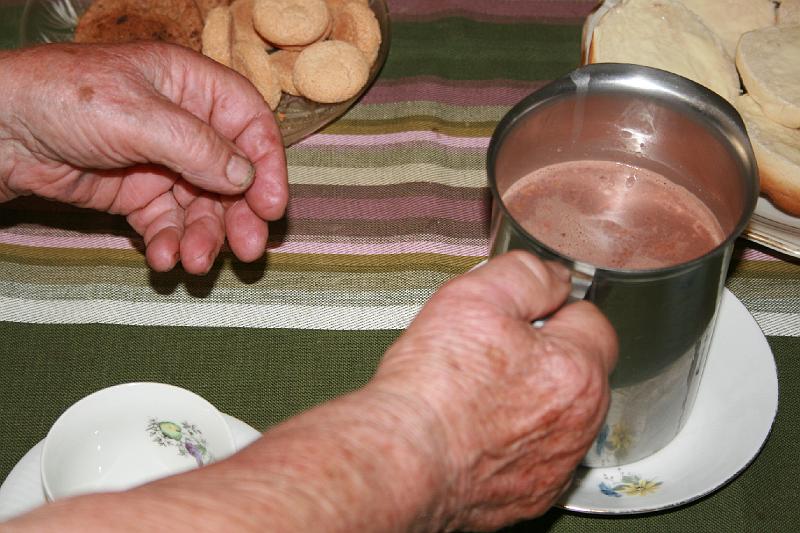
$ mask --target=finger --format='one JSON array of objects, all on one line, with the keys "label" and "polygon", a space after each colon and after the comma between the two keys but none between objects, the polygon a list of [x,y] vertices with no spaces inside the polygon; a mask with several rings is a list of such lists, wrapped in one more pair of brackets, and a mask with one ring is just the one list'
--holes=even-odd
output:
[{"label": "finger", "polygon": [[148,122],[148,134],[137,136],[137,149],[141,158],[164,165],[181,175],[184,179],[203,190],[230,195],[242,192],[251,185],[255,174],[255,168],[240,149],[231,141],[225,138],[207,123],[183,109],[166,100],[154,98],[153,107],[147,111],[160,118]]},{"label": "finger", "polygon": [[612,371],[616,362],[618,347],[618,341],[616,333],[612,325],[599,309],[594,305],[586,301],[580,301],[565,306],[557,311],[541,328],[541,332],[551,337],[561,338],[579,347],[579,353],[597,354],[603,363],[608,374]]},{"label": "finger", "polygon": [[287,168],[284,150],[278,129],[271,114],[259,116],[253,119],[242,133],[237,137],[236,142],[248,156],[255,166],[255,175],[253,183],[244,195],[253,212],[265,220],[276,220],[283,216],[288,200],[288,185]]},{"label": "finger", "polygon": [[[124,170],[124,176],[115,195],[113,203],[105,210],[111,213],[128,214],[145,206],[154,199],[169,191],[173,186],[178,176],[174,173],[162,167],[154,165],[138,165]],[[102,197],[100,190],[105,185],[105,180],[98,180],[98,192],[94,195]]]},{"label": "finger", "polygon": [[164,193],[170,190],[178,176],[173,172],[161,166],[141,164],[123,168],[87,170],[81,173],[79,182],[62,190],[58,187],[47,190],[37,190],[35,194],[78,206],[126,216],[134,211],[141,209]]},{"label": "finger", "polygon": [[186,210],[184,235],[180,243],[180,252],[181,262],[185,270],[192,274],[204,274],[208,272],[213,264],[224,242],[225,232],[223,219],[224,214],[220,200],[204,194],[190,204]]},{"label": "finger", "polygon": [[282,136],[272,113],[261,95],[245,77],[210,60],[198,61],[196,57],[185,51],[172,47],[171,52],[175,54],[176,60],[172,61],[172,77],[183,80],[183,84],[163,84],[157,88],[172,101],[206,122],[225,138],[234,140],[237,147],[252,162],[254,169],[253,182],[245,195],[254,213],[266,220],[274,220],[281,217],[285,209],[288,193],[286,164]]},{"label": "finger", "polygon": [[267,224],[264,220],[254,213],[245,199],[241,198],[227,207],[224,220],[229,246],[237,258],[245,262],[252,262],[262,257],[265,251],[268,235],[268,229]]},{"label": "finger", "polygon": [[180,254],[180,247],[181,231],[177,228],[173,226],[169,226],[163,228],[155,234],[146,248],[146,260],[153,270],[160,272],[167,272],[173,269],[179,260]]},{"label": "finger", "polygon": [[529,253],[515,250],[489,260],[486,264],[461,276],[450,282],[438,292],[446,297],[450,295],[462,302],[473,299],[481,305],[491,306],[500,312],[521,320],[530,321],[550,313],[564,302],[570,290],[569,273],[565,268],[554,263],[545,263]]},{"label": "finger", "polygon": [[176,265],[179,258],[179,244],[183,231],[184,212],[170,192],[165,192],[143,207],[132,212],[127,216],[127,220],[134,230],[142,236],[146,247],[146,260],[154,270],[162,272],[169,271]]},{"label": "finger", "polygon": [[172,192],[176,200],[181,207],[186,208],[196,199],[203,194],[203,191],[183,179],[178,179],[174,184]]}]

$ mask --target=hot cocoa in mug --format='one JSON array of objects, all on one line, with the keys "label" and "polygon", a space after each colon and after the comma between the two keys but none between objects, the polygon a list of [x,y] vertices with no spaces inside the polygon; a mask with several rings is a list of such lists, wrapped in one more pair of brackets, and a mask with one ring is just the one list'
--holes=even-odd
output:
[{"label": "hot cocoa in mug", "polygon": [[590,300],[606,315],[618,334],[621,353],[611,379],[611,400],[606,420],[583,463],[588,466],[615,466],[633,462],[659,451],[679,433],[691,410],[702,376],[735,239],[742,233],[754,209],[758,194],[756,161],[741,118],[729,103],[706,88],[677,75],[648,67],[618,64],[595,64],[582,67],[530,95],[509,111],[494,131],[487,155],[487,173],[493,199],[490,252],[493,256],[518,247],[567,265],[573,273],[572,297]]},{"label": "hot cocoa in mug", "polygon": [[712,211],[693,193],[662,175],[647,169],[613,161],[583,160],[553,164],[536,170],[518,181],[504,193],[503,201],[510,215],[529,233],[562,255],[603,268],[630,269],[655,269],[676,265],[701,256],[718,246],[725,239],[725,234]]}]

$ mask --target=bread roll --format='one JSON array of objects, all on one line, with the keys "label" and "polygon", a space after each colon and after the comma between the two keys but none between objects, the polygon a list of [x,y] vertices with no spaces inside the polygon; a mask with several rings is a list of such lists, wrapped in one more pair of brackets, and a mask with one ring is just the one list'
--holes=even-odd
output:
[{"label": "bread roll", "polygon": [[777,23],[781,25],[791,25],[800,24],[800,0],[781,0],[777,12]]},{"label": "bread roll", "polygon": [[698,16],[703,22],[707,26],[718,35],[727,53],[733,58],[736,53],[736,49],[739,38],[743,33],[764,27],[776,25],[776,7],[772,0],[680,0],[683,4]]},{"label": "bread roll", "polygon": [[589,63],[614,62],[639,64],[673,72],[702,84],[731,102],[740,94],[740,85],[733,58],[725,50],[719,38],[692,12],[677,0],[624,0],[600,17],[593,31],[589,53]]},{"label": "bread roll", "polygon": [[756,156],[761,184],[761,192],[766,196],[779,208],[795,216],[800,216],[800,130],[786,127],[776,123],[764,115],[756,101],[749,96],[743,95],[733,102],[744,120]]},{"label": "bread roll", "polygon": [[796,128],[800,127],[800,25],[764,28],[746,33],[741,37],[737,50],[736,63],[746,91],[762,108],[766,116],[787,127]]}]

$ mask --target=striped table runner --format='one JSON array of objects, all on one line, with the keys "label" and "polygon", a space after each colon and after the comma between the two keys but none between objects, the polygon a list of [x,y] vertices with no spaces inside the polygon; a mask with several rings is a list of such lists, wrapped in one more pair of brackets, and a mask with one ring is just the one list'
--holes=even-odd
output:
[{"label": "striped table runner", "polygon": [[[225,252],[209,275],[197,278],[179,271],[156,275],[145,267],[141,241],[122,219],[33,199],[20,199],[0,207],[0,480],[70,403],[98,388],[125,381],[148,380],[176,383],[200,393],[224,411],[262,429],[308,407],[352,389],[368,380],[383,351],[402,331],[420,307],[442,283],[482,260],[487,252],[489,201],[484,169],[486,147],[497,120],[519,99],[578,64],[582,18],[593,8],[594,0],[390,0],[393,45],[384,71],[362,100],[338,121],[287,150],[292,195],[286,219],[271,226],[269,249],[263,261],[245,266]],[[766,531],[800,526],[796,510],[798,441],[800,320],[800,268],[798,262],[740,241],[727,286],[745,303],[768,337],[779,366],[782,404],[773,434],[758,460],[736,481],[713,496],[672,513],[610,521],[555,511],[519,530],[622,531],[636,527],[654,531],[705,530]],[[0,45],[15,46],[22,2],[0,0]]]}]

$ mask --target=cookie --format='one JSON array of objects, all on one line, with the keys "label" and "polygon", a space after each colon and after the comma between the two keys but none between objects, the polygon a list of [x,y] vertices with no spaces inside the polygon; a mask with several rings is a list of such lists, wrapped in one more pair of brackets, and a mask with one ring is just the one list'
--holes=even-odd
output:
[{"label": "cookie", "polygon": [[216,7],[229,6],[232,0],[194,0],[201,14],[202,19],[206,21],[210,12]]},{"label": "cookie", "polygon": [[[331,15],[328,25],[325,30],[314,42],[319,42],[328,39],[332,31],[333,27],[333,18]],[[308,46],[314,43],[310,43],[302,45],[275,45],[282,50],[292,51],[299,52]]]},{"label": "cookie", "polygon": [[254,0],[235,0],[230,7],[232,15],[232,42],[249,42],[262,45],[266,49],[272,49],[255,30],[253,23],[253,12]]},{"label": "cookie", "polygon": [[202,34],[202,53],[208,57],[228,67],[231,67],[231,38],[232,16],[229,6],[225,5],[211,9],[207,14]]},{"label": "cookie", "polygon": [[373,64],[377,57],[381,42],[381,35],[379,23],[373,11],[366,5],[359,2],[351,1],[333,11],[333,26],[331,34],[331,39],[343,41],[353,44],[366,56],[369,65]]},{"label": "cookie", "polygon": [[288,94],[296,96],[301,96],[294,84],[293,77],[294,66],[297,58],[301,53],[297,51],[279,50],[269,55],[278,77],[282,91]]},{"label": "cookie", "polygon": [[267,41],[278,47],[304,45],[315,43],[324,33],[330,24],[330,13],[324,0],[255,0],[253,12],[253,20],[256,31]]},{"label": "cookie", "polygon": [[271,60],[270,56],[262,46],[256,43],[239,41],[232,44],[232,65],[235,70],[247,78],[257,89],[272,110],[276,109],[280,101],[281,95],[281,86]]},{"label": "cookie", "polygon": [[118,43],[145,40],[163,41],[181,45],[199,51],[201,50],[201,36],[203,24],[199,9],[193,0],[167,1],[169,0],[95,0],[80,18],[76,27],[73,38],[75,42],[86,43]]},{"label": "cookie", "polygon": [[300,94],[311,100],[321,103],[335,103],[344,101],[356,95],[366,85],[369,74],[369,66],[365,57],[354,45],[343,41],[329,40],[312,44],[303,50],[296,59],[293,77],[294,84]]}]

